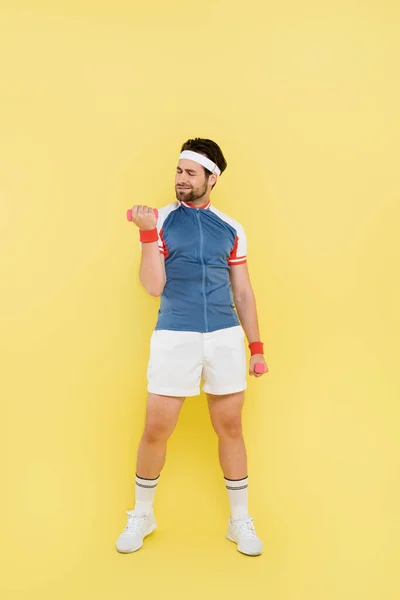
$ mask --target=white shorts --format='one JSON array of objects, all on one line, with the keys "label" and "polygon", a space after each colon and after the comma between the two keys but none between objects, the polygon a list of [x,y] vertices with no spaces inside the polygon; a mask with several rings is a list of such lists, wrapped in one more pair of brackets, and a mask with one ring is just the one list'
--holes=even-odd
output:
[{"label": "white shorts", "polygon": [[200,395],[200,381],[204,382],[203,388],[204,392],[216,395],[230,394],[245,390],[247,386],[246,374],[247,370],[245,343],[245,334],[243,329],[240,325],[207,333],[164,330],[155,330],[152,335],[150,343],[150,356],[147,373],[148,387],[148,392],[161,395],[183,397]]}]

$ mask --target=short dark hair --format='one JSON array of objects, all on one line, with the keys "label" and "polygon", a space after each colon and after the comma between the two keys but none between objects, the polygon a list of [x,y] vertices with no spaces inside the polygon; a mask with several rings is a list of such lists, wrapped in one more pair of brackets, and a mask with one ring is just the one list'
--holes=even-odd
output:
[{"label": "short dark hair", "polygon": [[[199,153],[204,154],[208,158],[214,162],[219,168],[222,174],[227,167],[227,163],[222,152],[220,147],[213,141],[209,139],[199,138],[193,138],[195,139],[190,139],[182,145],[181,152],[188,150]],[[208,176],[212,173],[207,169],[205,168],[206,175]]]}]

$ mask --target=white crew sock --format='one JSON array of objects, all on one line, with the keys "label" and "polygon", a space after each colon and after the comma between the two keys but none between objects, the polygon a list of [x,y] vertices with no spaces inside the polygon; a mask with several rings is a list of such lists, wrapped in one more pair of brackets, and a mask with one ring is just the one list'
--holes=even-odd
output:
[{"label": "white crew sock", "polygon": [[134,511],[139,516],[147,515],[151,513],[156,489],[157,485],[158,485],[159,477],[155,479],[145,479],[140,477],[136,475],[135,498],[136,501]]},{"label": "white crew sock", "polygon": [[229,501],[230,502],[231,516],[232,520],[244,519],[248,517],[248,477],[238,480],[230,480],[225,477],[225,482],[228,493]]}]

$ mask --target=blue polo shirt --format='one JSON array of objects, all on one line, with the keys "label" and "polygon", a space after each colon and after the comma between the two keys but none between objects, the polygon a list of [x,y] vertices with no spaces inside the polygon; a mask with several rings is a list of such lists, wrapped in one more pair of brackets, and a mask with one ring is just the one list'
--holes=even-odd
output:
[{"label": "blue polo shirt", "polygon": [[159,236],[159,250],[165,258],[166,283],[161,297],[156,329],[199,332],[210,332],[239,325],[239,321],[235,308],[229,274],[231,268],[246,262],[247,245],[245,233],[242,226],[237,222],[217,209],[209,202],[201,208],[195,208],[183,202],[177,201],[159,209],[157,228]]}]

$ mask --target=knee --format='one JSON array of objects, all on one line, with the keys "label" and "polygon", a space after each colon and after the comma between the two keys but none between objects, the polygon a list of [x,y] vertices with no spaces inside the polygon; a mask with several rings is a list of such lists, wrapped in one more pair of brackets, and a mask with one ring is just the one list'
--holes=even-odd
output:
[{"label": "knee", "polygon": [[228,438],[233,439],[242,437],[242,423],[240,418],[237,417],[225,419],[216,425],[215,428],[218,437],[223,438]]},{"label": "knee", "polygon": [[153,420],[146,423],[143,435],[143,439],[148,443],[153,443],[161,441],[166,441],[170,435],[170,432],[167,427],[166,424],[161,421],[157,420]]}]

